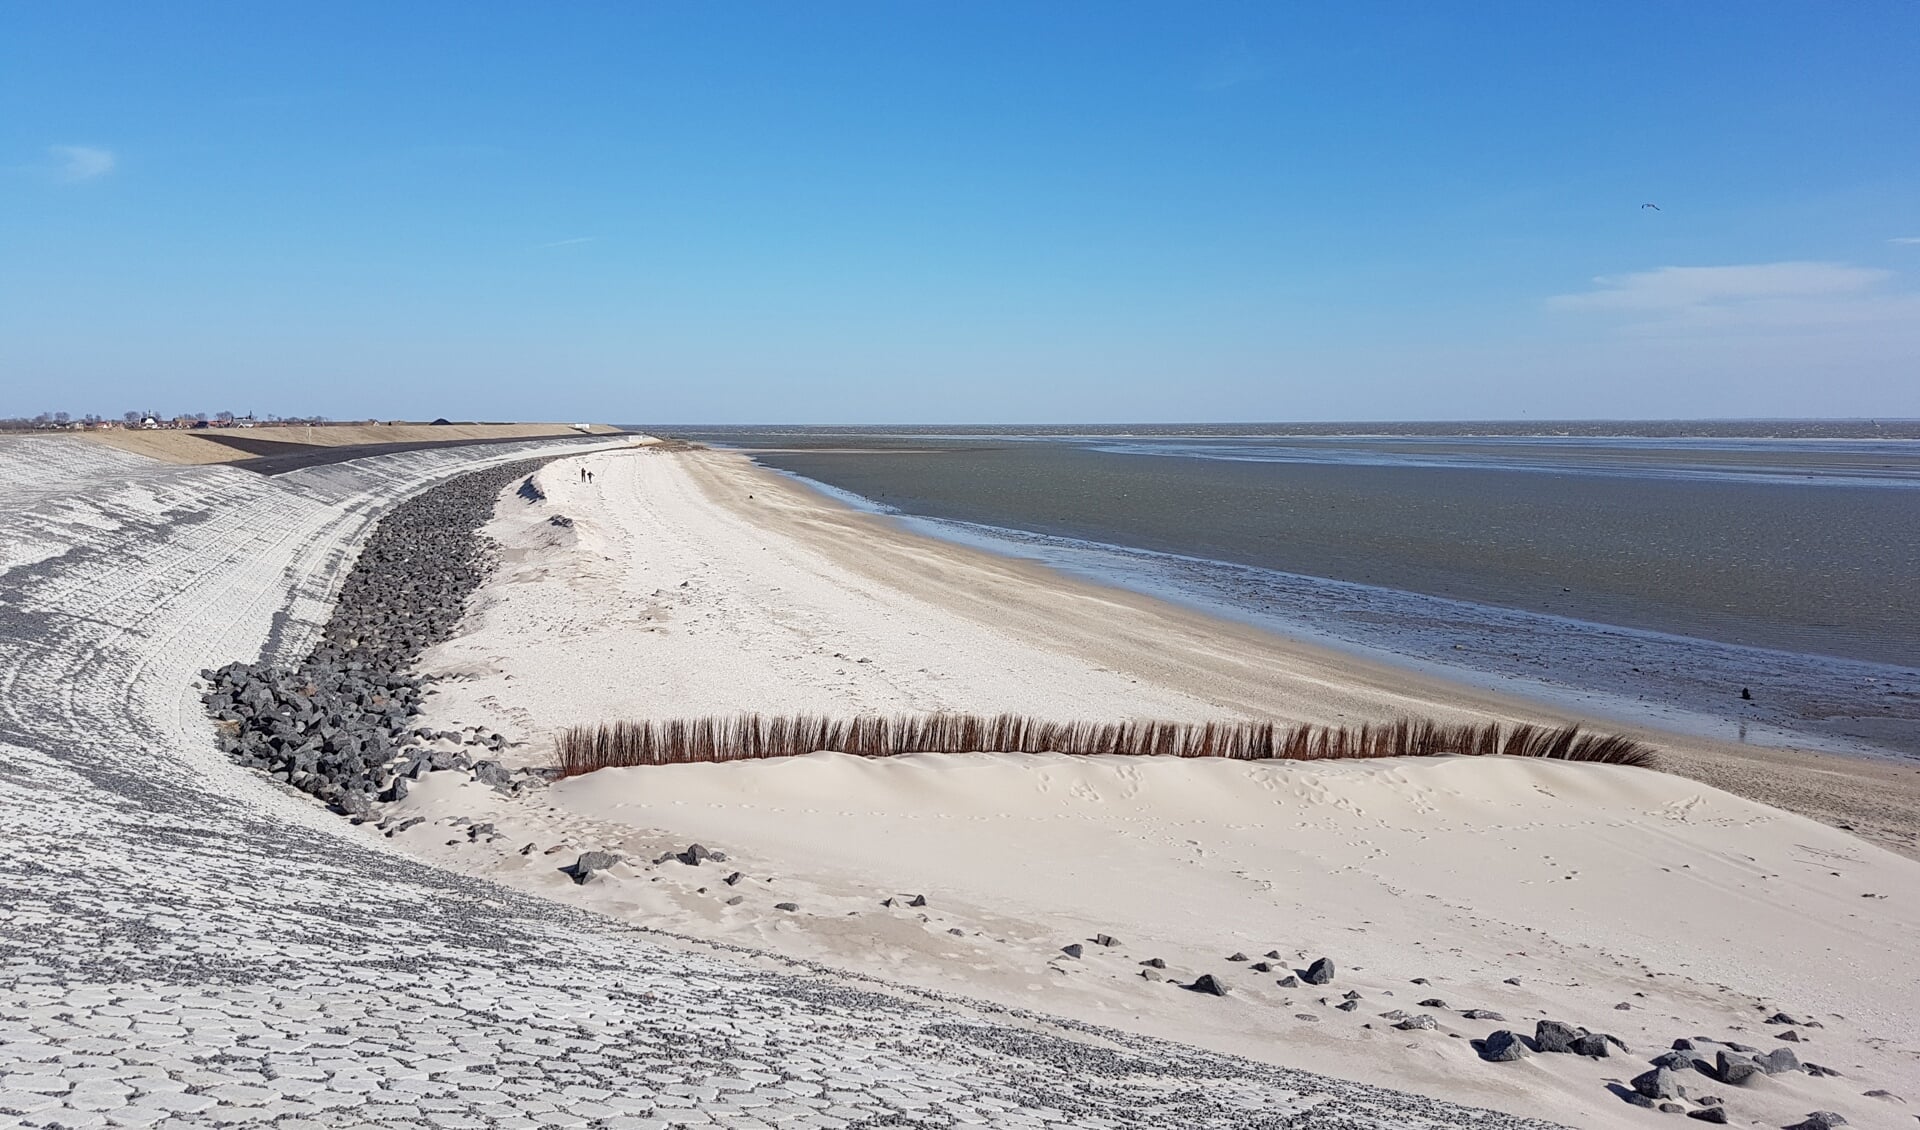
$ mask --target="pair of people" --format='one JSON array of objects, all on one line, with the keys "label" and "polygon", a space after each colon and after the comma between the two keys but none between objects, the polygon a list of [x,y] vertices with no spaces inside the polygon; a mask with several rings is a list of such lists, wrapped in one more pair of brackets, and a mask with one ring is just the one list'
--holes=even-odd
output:
[{"label": "pair of people", "polygon": [[580,481],[584,483],[589,483],[593,482],[593,473],[584,466],[580,468]]}]

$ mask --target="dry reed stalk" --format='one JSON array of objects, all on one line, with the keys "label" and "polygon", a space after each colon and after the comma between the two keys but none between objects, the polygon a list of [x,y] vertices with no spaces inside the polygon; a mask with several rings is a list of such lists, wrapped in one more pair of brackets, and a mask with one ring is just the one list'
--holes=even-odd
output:
[{"label": "dry reed stalk", "polygon": [[757,714],[576,726],[562,733],[557,748],[562,776],[576,776],[602,768],[756,760],[831,750],[861,757],[885,757],[911,753],[988,752],[1306,760],[1452,755],[1533,757],[1638,766],[1654,764],[1652,749],[1624,736],[1582,733],[1577,726],[1554,728],[1524,724],[1508,727],[1498,723],[1444,725],[1430,720],[1404,720],[1353,727],[1285,726],[1271,722],[1216,721],[1197,724],[1148,720],[1061,723],[1008,714],[989,716],[944,714],[840,719],[809,715],[764,717]]}]

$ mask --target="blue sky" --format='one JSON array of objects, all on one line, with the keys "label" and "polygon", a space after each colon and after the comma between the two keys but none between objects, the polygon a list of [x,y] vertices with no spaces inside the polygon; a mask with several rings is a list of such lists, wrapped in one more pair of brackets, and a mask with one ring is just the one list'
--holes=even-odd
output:
[{"label": "blue sky", "polygon": [[1908,3],[1274,4],[32,4],[0,0],[0,412],[222,409],[385,417],[583,418],[628,421],[981,422],[1823,415],[1920,416],[1920,5]]}]

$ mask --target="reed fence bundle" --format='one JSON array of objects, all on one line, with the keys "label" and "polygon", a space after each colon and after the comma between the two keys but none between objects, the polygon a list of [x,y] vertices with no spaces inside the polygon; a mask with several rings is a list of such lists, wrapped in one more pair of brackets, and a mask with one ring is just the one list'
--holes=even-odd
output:
[{"label": "reed fence bundle", "polygon": [[1616,735],[1584,733],[1579,728],[1495,723],[1449,725],[1413,719],[1346,727],[1239,721],[1193,723],[1147,720],[1108,722],[1056,722],[1024,715],[940,714],[835,718],[815,715],[704,717],[688,719],[619,722],[574,727],[562,733],[557,747],[561,776],[575,776],[605,768],[759,760],[827,751],[876,758],[916,753],[1003,752],[1268,760],[1314,760],[1455,755],[1533,757],[1651,767],[1654,752],[1638,740]]}]

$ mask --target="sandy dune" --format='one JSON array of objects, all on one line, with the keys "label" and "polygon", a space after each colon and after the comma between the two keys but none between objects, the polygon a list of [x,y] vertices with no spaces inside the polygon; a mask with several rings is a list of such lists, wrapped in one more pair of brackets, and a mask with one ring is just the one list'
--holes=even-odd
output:
[{"label": "sandy dune", "polygon": [[986,1126],[1042,1130],[1124,1126],[1192,1130],[1284,1125],[1302,1130],[1543,1130],[1543,1125],[1128,1035],[929,997],[746,953],[722,953],[423,863],[223,755],[200,700],[197,671],[241,658],[294,659],[312,642],[361,538],[394,502],[462,471],[575,445],[420,450],[266,476],[224,468],[174,466],[58,436],[0,451],[0,1127],[364,1128],[590,1126],[600,1130],[660,1130],[668,1126]]},{"label": "sandy dune", "polygon": [[[1462,759],[1295,765],[967,755],[871,762],[819,753],[781,762],[608,771],[514,798],[451,774],[433,774],[389,818],[423,817],[395,839],[428,858],[666,930],[758,946],[839,967],[1580,1126],[1629,1126],[1655,1117],[1611,1092],[1682,1035],[1778,1047],[1775,1010],[1819,1021],[1794,1049],[1844,1076],[1779,1075],[1741,1089],[1698,1078],[1693,1093],[1722,1094],[1741,1122],[1788,1125],[1815,1109],[1841,1110],[1858,1126],[1908,1125],[1912,1112],[1862,1092],[1884,1087],[1920,1103],[1920,980],[1914,970],[1920,864],[1818,823],[1676,775],[1610,767]],[[738,711],[1024,710],[1059,717],[1249,715],[1338,722],[1416,711],[1452,718],[1519,717],[1519,705],[1359,663],[1003,560],[903,534],[723,454],[615,452],[556,463],[540,474],[544,503],[507,496],[490,532],[506,546],[500,578],[477,599],[467,632],[428,656],[446,674],[429,724],[488,726],[516,741],[509,762],[546,763],[555,729],[580,721]],[[1599,1060],[1543,1055],[1515,1065],[1481,1063],[1468,1040],[1546,1016],[1618,1035],[1635,1053]],[[582,887],[558,871],[582,850],[606,848],[628,860]],[[1158,956],[1179,984],[1209,972],[1231,987],[1222,1000],[1142,977],[1141,961]],[[1282,988],[1278,978],[1324,954],[1342,969],[1325,989]],[[697,841],[731,859],[695,867],[662,856]],[[1432,1013],[1438,1031],[1398,1032],[1380,1013]],[[1466,1007],[1499,1011],[1506,1022],[1461,1018]],[[1817,764],[1781,761],[1784,780]],[[1682,757],[1740,756],[1692,747]]]}]

